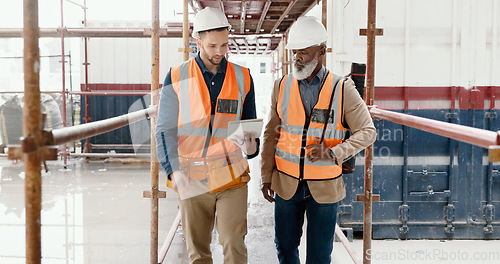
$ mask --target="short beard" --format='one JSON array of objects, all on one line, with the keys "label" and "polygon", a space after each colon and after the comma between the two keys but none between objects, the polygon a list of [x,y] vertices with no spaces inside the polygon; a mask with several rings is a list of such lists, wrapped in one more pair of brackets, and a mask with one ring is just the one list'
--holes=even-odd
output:
[{"label": "short beard", "polygon": [[209,58],[207,59],[214,65],[220,65],[222,61],[222,59],[219,63],[215,63],[215,61]]},{"label": "short beard", "polygon": [[298,69],[294,60],[292,70],[293,77],[299,80],[307,79],[314,71],[316,68],[318,64],[318,55],[317,53],[313,60],[306,64],[304,66],[301,70]]},{"label": "short beard", "polygon": [[200,53],[203,53],[203,54],[207,59],[210,63],[216,66],[221,64],[222,63],[222,59],[219,63],[217,63],[212,59],[209,57],[207,53],[205,53],[206,52],[202,49],[200,49]]}]

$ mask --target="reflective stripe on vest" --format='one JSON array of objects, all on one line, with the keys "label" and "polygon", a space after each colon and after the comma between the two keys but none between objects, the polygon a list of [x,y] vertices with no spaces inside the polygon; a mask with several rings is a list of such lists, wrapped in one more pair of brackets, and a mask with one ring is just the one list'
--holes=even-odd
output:
[{"label": "reflective stripe on vest", "polygon": [[[227,125],[229,121],[240,120],[243,108],[244,100],[250,89],[250,77],[249,70],[238,65],[228,62],[224,82],[217,100],[216,111],[211,117],[211,103],[209,91],[201,71],[194,58],[171,69],[171,78],[173,87],[179,99],[179,117],[178,121],[179,151],[179,156],[190,158],[198,158],[202,156],[207,136],[211,137],[206,156],[212,156],[235,151],[240,149],[236,145],[226,139],[227,135]],[[209,127],[211,118],[213,118],[212,127],[212,134],[209,136]]]},{"label": "reflective stripe on vest", "polygon": [[310,162],[306,157],[307,153],[311,150],[303,151],[303,147],[312,144],[317,144],[322,135],[325,121],[328,122],[323,142],[331,148],[341,143],[345,136],[346,130],[341,123],[342,105],[343,82],[338,82],[333,99],[329,120],[325,119],[328,111],[330,100],[335,83],[339,76],[329,73],[327,76],[319,95],[318,101],[311,112],[310,120],[307,120],[300,94],[298,80],[294,78],[291,74],[285,76],[281,82],[277,105],[277,111],[281,121],[280,136],[277,144],[275,157],[277,169],[282,172],[296,178],[302,178],[306,180],[324,180],[336,178],[341,175],[342,171],[341,166],[336,165],[333,161],[322,161]]}]

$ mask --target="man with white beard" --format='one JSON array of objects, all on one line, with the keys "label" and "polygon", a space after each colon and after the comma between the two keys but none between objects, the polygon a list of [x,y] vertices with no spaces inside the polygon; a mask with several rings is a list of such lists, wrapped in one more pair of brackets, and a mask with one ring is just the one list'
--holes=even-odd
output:
[{"label": "man with white beard", "polygon": [[[270,119],[265,129],[262,155],[262,193],[269,202],[275,202],[275,240],[279,262],[289,264],[300,263],[298,250],[304,221],[304,213],[307,217],[307,228],[306,263],[325,264],[331,262],[331,258],[338,202],[345,197],[345,189],[342,177],[342,162],[348,159],[374,142],[376,138],[376,131],[364,101],[360,97],[351,79],[345,79],[328,71],[321,63],[326,54],[327,33],[323,25],[315,17],[301,17],[291,27],[286,48],[293,51],[293,74],[283,76],[280,80],[276,80],[273,92]],[[344,141],[347,126],[352,130],[352,136]]]}]

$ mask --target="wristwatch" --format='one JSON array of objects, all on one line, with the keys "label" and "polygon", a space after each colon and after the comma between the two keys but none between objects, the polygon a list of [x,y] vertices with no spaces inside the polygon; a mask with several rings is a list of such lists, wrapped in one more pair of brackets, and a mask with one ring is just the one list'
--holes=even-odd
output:
[{"label": "wristwatch", "polygon": [[333,161],[334,160],[335,160],[336,157],[333,151],[331,150],[333,149],[329,149],[329,153]]}]

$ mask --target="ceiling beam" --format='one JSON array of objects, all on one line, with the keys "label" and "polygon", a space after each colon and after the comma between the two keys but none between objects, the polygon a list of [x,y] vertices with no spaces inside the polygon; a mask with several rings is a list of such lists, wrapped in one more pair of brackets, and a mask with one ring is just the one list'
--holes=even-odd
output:
[{"label": "ceiling beam", "polygon": [[267,13],[272,2],[272,0],[267,0],[261,15],[257,28],[255,32],[257,34],[259,34],[264,20],[267,15]]},{"label": "ceiling beam", "polygon": [[271,46],[272,41],[270,38],[265,49],[263,52],[263,54],[266,53],[267,54]]},{"label": "ceiling beam", "polygon": [[246,12],[246,0],[243,0],[241,4],[242,5],[241,10],[242,10],[241,15],[240,21],[241,25],[241,28],[240,33],[243,34],[244,34],[245,30],[245,26]]},{"label": "ceiling beam", "polygon": [[246,54],[250,54],[250,48],[247,40],[245,39],[243,39],[244,43],[246,47]]},{"label": "ceiling beam", "polygon": [[292,0],[289,4],[288,6],[282,14],[278,21],[276,23],[274,27],[273,28],[270,33],[272,34],[275,33],[276,30],[284,19],[288,16],[288,14],[293,6],[295,5],[298,0]]},{"label": "ceiling beam", "polygon": [[259,54],[257,52],[259,51],[260,47],[259,39],[258,37],[255,39],[256,43],[256,47],[254,52],[254,56],[255,55]]},{"label": "ceiling beam", "polygon": [[[199,0],[189,0],[189,2],[188,2],[191,6],[191,7],[195,12],[196,13],[200,11],[201,5]],[[194,4],[195,1],[197,5],[197,8]]]},{"label": "ceiling beam", "polygon": [[233,46],[235,46],[238,56],[240,53],[240,49],[236,41],[234,40],[236,39],[231,38],[229,41],[231,42]]},{"label": "ceiling beam", "polygon": [[[312,2],[310,6],[308,7],[307,8],[301,15],[301,16],[306,14],[315,6],[319,4],[319,0],[315,2]],[[287,35],[291,27],[290,27],[283,33]]]},{"label": "ceiling beam", "polygon": [[220,7],[221,10],[224,14],[225,12],[224,5],[222,0],[218,0]]}]

